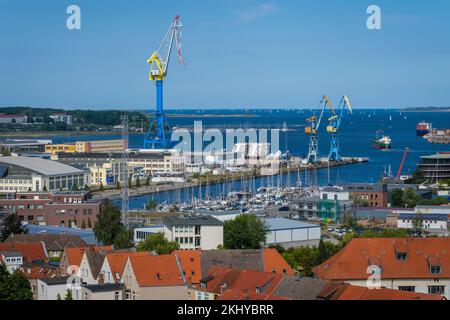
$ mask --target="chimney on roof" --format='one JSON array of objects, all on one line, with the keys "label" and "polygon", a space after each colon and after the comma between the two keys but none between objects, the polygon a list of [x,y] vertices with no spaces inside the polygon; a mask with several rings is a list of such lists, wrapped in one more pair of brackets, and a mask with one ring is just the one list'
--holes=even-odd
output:
[{"label": "chimney on roof", "polygon": [[105,281],[104,283],[104,274],[102,273],[100,273],[98,279],[98,284],[100,285],[104,285]]}]

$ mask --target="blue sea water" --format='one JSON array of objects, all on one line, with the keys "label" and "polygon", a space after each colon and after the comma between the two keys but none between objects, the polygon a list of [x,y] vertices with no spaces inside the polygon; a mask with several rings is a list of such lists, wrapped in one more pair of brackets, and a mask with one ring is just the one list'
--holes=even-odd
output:
[{"label": "blue sea water", "polygon": [[[442,151],[450,151],[450,144],[431,144],[421,137],[417,137],[415,129],[417,123],[421,121],[431,122],[435,128],[450,128],[450,112],[405,112],[400,110],[368,109],[354,110],[353,114],[346,112],[341,124],[340,141],[343,156],[366,157],[370,159],[367,163],[330,168],[329,176],[327,169],[319,170],[317,174],[317,182],[323,185],[328,183],[328,176],[330,183],[363,182],[377,182],[387,166],[391,165],[394,176],[400,164],[405,148],[409,148],[403,169],[402,174],[410,174],[415,171],[420,156],[431,154]],[[175,126],[193,126],[193,121],[202,121],[205,128],[217,127],[222,128],[280,128],[284,122],[294,131],[280,132],[280,144],[282,151],[289,150],[293,155],[302,156],[307,155],[308,145],[308,137],[304,132],[302,125],[306,124],[306,119],[312,115],[312,111],[307,109],[297,110],[262,110],[200,110],[182,111],[190,117],[181,116],[169,117],[170,125]],[[321,126],[319,137],[319,151],[322,156],[328,155],[330,144],[330,136],[326,131],[327,119],[330,114],[325,114]],[[82,136],[74,135],[55,137],[54,143],[81,140],[116,139],[121,135],[92,135]],[[381,130],[392,138],[392,150],[380,150],[372,147],[372,141],[376,136],[377,130]],[[172,200],[192,197],[191,191],[181,191],[181,196],[175,192],[156,195],[157,200],[167,199]],[[139,148],[143,147],[143,134],[130,134],[130,147]],[[211,186],[211,194],[220,193],[224,188],[220,186]],[[131,207],[141,207],[145,202],[145,198],[134,206],[131,200]],[[267,181],[257,179],[256,186],[264,185]],[[232,114],[246,114],[246,117],[236,117]],[[295,183],[296,175],[291,173],[292,183]],[[167,111],[168,114],[180,113],[180,111]],[[204,113],[212,114],[217,116],[204,117]],[[236,182],[236,189],[240,189],[239,182]],[[287,181],[285,176],[282,180]]]}]

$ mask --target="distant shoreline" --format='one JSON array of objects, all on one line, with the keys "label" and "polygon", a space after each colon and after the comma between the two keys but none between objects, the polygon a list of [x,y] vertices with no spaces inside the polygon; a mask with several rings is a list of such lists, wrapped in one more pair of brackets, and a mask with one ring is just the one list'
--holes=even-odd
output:
[{"label": "distant shoreline", "polygon": [[224,114],[204,113],[194,113],[196,114],[188,113],[180,113],[178,114],[166,114],[167,117],[176,118],[186,118],[207,117],[243,117],[247,118],[252,117],[260,117],[260,115],[252,114]]}]

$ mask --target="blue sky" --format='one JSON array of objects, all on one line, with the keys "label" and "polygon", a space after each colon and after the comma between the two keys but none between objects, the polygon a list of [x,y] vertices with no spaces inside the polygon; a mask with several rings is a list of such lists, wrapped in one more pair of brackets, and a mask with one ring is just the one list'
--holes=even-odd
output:
[{"label": "blue sky", "polygon": [[[450,2],[446,0],[421,1],[401,0],[345,0],[292,1],[274,0],[166,0],[162,1],[142,0],[42,0],[38,1],[0,0],[0,106],[24,105],[46,107],[85,108],[153,108],[155,104],[155,85],[147,79],[148,67],[146,60],[157,47],[168,28],[173,15],[180,14],[184,27],[184,51],[186,66],[178,65],[173,58],[165,85],[165,104],[167,108],[191,108],[288,107],[292,108],[316,106],[324,92],[336,102],[342,94],[348,94],[354,107],[450,106]],[[82,29],[69,31],[66,27],[66,8],[71,4],[80,5],[82,14]],[[367,8],[371,4],[380,5],[382,12],[382,30],[371,31],[366,28]]]}]

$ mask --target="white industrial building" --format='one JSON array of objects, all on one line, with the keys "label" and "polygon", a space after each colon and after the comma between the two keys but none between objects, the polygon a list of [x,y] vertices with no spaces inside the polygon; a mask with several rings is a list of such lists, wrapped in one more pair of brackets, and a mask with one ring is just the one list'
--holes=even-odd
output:
[{"label": "white industrial building", "polygon": [[290,247],[304,245],[315,245],[321,240],[321,230],[320,225],[307,223],[295,220],[284,218],[265,218],[261,220],[266,222],[269,229],[266,239],[266,245],[274,244],[278,244],[286,247]]},{"label": "white industrial building", "polygon": [[433,214],[450,215],[450,205],[417,205],[415,208],[415,213],[420,214]]},{"label": "white industrial building", "polygon": [[181,249],[199,249],[208,250],[217,249],[218,245],[223,245],[223,222],[222,222],[215,218],[210,216],[172,216],[163,218],[165,239],[179,243]]},{"label": "white industrial building", "polygon": [[147,237],[153,234],[160,233],[164,233],[164,226],[160,225],[156,225],[154,226],[135,228],[133,230],[134,233],[133,240],[136,244],[137,243],[144,241]]},{"label": "white industrial building", "polygon": [[86,172],[77,168],[54,161],[33,157],[9,156],[7,157],[0,157],[0,193],[8,193],[32,191],[34,192],[47,191],[71,190],[74,185],[81,187],[86,185],[90,186],[89,176]]},{"label": "white industrial building", "polygon": [[448,227],[449,216],[444,214],[425,214],[407,213],[403,213],[398,216],[397,222],[397,228],[413,229],[418,227],[423,229],[438,230],[442,230],[446,231]]}]

